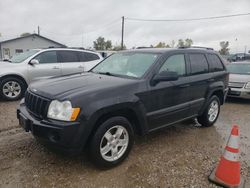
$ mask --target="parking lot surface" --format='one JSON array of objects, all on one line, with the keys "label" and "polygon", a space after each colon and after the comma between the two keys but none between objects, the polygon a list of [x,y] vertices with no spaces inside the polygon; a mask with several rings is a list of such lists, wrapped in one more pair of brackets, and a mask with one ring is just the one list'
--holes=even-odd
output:
[{"label": "parking lot surface", "polygon": [[133,148],[128,158],[118,167],[108,170],[99,170],[89,162],[86,153],[76,156],[69,156],[49,150],[34,139],[30,133],[25,133],[18,125],[15,112],[18,102],[8,102],[0,101],[0,187],[217,187],[208,182],[207,178],[213,169],[217,164],[229,136],[232,124],[238,124],[240,127],[241,155],[242,175],[247,181],[246,187],[250,187],[250,101],[231,99],[222,107],[220,116],[215,126],[208,128],[202,128],[193,121],[183,122],[143,137],[137,137]]}]

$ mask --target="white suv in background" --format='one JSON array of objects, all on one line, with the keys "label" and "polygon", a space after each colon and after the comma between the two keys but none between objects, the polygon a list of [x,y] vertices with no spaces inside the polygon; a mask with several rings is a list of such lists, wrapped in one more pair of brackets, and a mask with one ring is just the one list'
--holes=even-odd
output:
[{"label": "white suv in background", "polygon": [[103,59],[99,53],[92,51],[76,49],[64,48],[50,48],[48,49],[36,49],[30,50],[20,54],[15,55],[8,61],[0,62],[0,95],[3,99],[8,100],[15,100],[20,99],[23,95],[28,85],[32,82],[36,80],[44,78],[48,78],[56,76],[60,76],[88,71],[97,64]]}]

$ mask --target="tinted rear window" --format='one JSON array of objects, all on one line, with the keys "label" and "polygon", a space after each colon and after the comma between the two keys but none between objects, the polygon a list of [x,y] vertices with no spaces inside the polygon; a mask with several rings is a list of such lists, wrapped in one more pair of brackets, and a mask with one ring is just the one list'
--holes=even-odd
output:
[{"label": "tinted rear window", "polygon": [[190,57],[191,69],[191,74],[195,75],[196,74],[200,74],[209,72],[208,71],[208,64],[206,58],[204,54],[190,54],[189,57]]},{"label": "tinted rear window", "polygon": [[76,62],[80,61],[78,59],[77,53],[73,51],[58,51],[58,54],[60,62]]},{"label": "tinted rear window", "polygon": [[224,69],[224,67],[220,59],[217,55],[213,54],[208,54],[209,63],[210,67],[210,71],[223,71]]},{"label": "tinted rear window", "polygon": [[92,61],[100,59],[99,58],[99,56],[95,54],[91,53],[89,53],[85,52],[85,54],[87,61]]},{"label": "tinted rear window", "polygon": [[92,53],[84,52],[78,52],[79,58],[81,62],[92,61],[100,59],[98,55]]}]

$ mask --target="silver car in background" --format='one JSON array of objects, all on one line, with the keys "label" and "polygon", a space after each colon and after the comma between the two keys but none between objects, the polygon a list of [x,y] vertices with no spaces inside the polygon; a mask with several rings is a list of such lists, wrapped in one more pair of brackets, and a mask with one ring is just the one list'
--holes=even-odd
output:
[{"label": "silver car in background", "polygon": [[231,97],[235,97],[239,98],[250,99],[250,63],[249,61],[245,61],[243,62],[239,62],[231,63],[227,65],[227,68],[230,74],[229,75],[229,89],[228,96]]},{"label": "silver car in background", "polygon": [[8,61],[0,62],[0,97],[6,100],[15,100],[20,99],[23,95],[28,85],[32,82],[41,79],[48,78],[56,76],[61,76],[70,74],[81,73],[89,70],[96,65],[103,59],[100,54],[93,51],[65,48],[50,48],[48,49],[35,49],[27,51],[23,53],[18,54],[14,56]]}]

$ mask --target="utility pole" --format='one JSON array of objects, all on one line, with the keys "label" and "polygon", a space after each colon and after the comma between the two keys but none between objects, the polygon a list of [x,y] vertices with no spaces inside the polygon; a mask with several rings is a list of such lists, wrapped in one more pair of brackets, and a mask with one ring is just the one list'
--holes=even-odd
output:
[{"label": "utility pole", "polygon": [[40,27],[38,25],[38,35],[40,35]]},{"label": "utility pole", "polygon": [[123,50],[124,44],[124,16],[122,16],[122,30],[121,43],[121,50]]},{"label": "utility pole", "polygon": [[84,34],[82,34],[82,47],[83,49],[84,39]]}]

